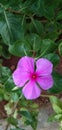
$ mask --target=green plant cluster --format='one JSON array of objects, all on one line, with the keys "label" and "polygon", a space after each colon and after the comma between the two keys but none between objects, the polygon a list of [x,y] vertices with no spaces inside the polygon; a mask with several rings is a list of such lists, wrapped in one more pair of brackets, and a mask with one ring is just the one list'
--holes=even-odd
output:
[{"label": "green plant cluster", "polygon": [[[56,72],[55,73],[55,68],[58,64],[60,60],[60,56],[62,55],[62,0],[17,0],[0,0],[0,56],[2,60],[2,57],[8,59],[12,56],[10,55],[21,57],[27,55],[35,58],[36,59],[41,58],[39,57],[44,57],[48,59],[53,63],[54,67],[53,75],[54,83],[53,87],[47,91],[49,92],[47,93],[57,94],[62,92],[62,75],[61,75]],[[26,101],[26,100],[23,96],[21,90],[16,87],[13,82],[12,77],[12,73],[10,69],[6,67],[3,66],[1,60],[0,61],[0,101],[5,100],[7,101],[7,104],[5,105],[5,109],[7,113],[7,118],[8,124],[11,124],[16,127],[15,128],[10,130],[24,130],[21,128],[19,128],[17,118],[22,118],[22,119],[26,125],[31,125],[34,130],[36,130],[37,123],[38,107],[37,105],[32,102],[34,101]],[[58,120],[60,117],[62,120],[62,116],[61,113],[57,113],[59,114],[54,116],[55,120],[58,115]],[[54,109],[55,113],[57,108],[57,112],[58,110],[59,105],[57,107],[55,102]],[[59,110],[62,109],[62,108],[59,108]]]},{"label": "green plant cluster", "polygon": [[[62,40],[61,40],[60,36],[62,33],[62,5],[62,0],[56,0],[52,1],[48,0],[20,0],[16,1],[16,0],[11,1],[7,0],[0,0],[0,55],[5,56],[3,57],[9,58],[10,56],[10,54],[12,54],[16,56],[20,56],[20,57],[25,55],[25,52],[27,52],[27,55],[32,55],[33,49],[37,54],[39,49],[40,50],[40,54],[42,53],[42,49],[44,45],[42,47],[42,40],[46,39],[45,46],[49,46],[48,48],[52,48],[51,51],[53,51],[53,46],[50,47],[50,43],[47,43],[48,39],[52,40],[51,42],[55,41],[54,45],[55,43],[59,49],[60,54],[62,54],[62,43],[61,45]],[[39,48],[40,46],[41,43],[41,48]],[[46,52],[49,53],[51,52]],[[49,50],[51,49],[47,49]]]},{"label": "green plant cluster", "polygon": [[62,101],[60,101],[57,97],[53,96],[50,96],[50,100],[54,111],[55,113],[49,117],[48,121],[55,121],[59,122],[59,130],[62,130]]}]

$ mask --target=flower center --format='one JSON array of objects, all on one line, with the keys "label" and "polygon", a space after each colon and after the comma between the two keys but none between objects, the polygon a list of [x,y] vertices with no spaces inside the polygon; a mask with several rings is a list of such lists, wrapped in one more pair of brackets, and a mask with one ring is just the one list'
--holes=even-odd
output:
[{"label": "flower center", "polygon": [[31,78],[35,80],[37,78],[37,74],[35,73],[34,72],[31,76]]},{"label": "flower center", "polygon": [[34,73],[32,77],[35,79],[36,77],[36,75]]}]

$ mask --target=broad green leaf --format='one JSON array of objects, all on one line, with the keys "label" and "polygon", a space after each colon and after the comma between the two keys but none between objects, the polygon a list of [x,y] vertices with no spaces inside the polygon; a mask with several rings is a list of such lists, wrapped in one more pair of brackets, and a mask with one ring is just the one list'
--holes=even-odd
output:
[{"label": "broad green leaf", "polygon": [[[9,34],[9,31],[8,28],[6,24],[3,20],[2,23],[0,22],[0,29],[1,30],[0,33],[5,44],[9,44],[10,43],[10,34]],[[4,23],[2,24],[2,23]]]},{"label": "broad green leaf", "polygon": [[29,25],[29,29],[31,33],[36,33],[40,35],[41,36],[44,30],[43,25],[40,21],[32,19],[31,23]]},{"label": "broad green leaf", "polygon": [[32,122],[32,118],[31,113],[27,110],[22,110],[18,112],[20,113],[18,114],[20,114],[25,117],[25,118],[31,122]]},{"label": "broad green leaf", "polygon": [[59,6],[60,5],[62,4],[61,0],[57,1],[59,0],[50,1],[48,0],[44,0],[45,4],[45,17],[49,19],[50,21],[53,17],[54,20],[55,14],[56,12],[55,11]]},{"label": "broad green leaf", "polygon": [[62,92],[62,76],[59,74],[55,72],[54,71],[53,76],[54,84],[52,88],[48,90],[50,93],[58,93]]},{"label": "broad green leaf", "polygon": [[50,96],[50,100],[53,106],[53,104],[56,104],[61,110],[62,108],[62,101],[60,101],[57,97],[53,96]]},{"label": "broad green leaf", "polygon": [[32,51],[35,51],[37,55],[38,55],[42,57],[47,54],[52,52],[57,49],[57,44],[52,41],[53,40],[47,39],[41,40],[41,38],[39,36],[35,34],[31,34],[31,35],[26,37],[27,41],[31,46]]},{"label": "broad green leaf", "polygon": [[13,83],[12,75],[8,78],[7,78],[6,82],[3,83],[5,87],[5,89],[8,93],[10,90],[10,93],[15,86],[14,81]]},{"label": "broad green leaf", "polygon": [[62,101],[60,101],[57,97],[53,96],[50,96],[50,101],[52,105],[54,111],[59,114],[60,113],[62,113]]},{"label": "broad green leaf", "polygon": [[29,37],[29,35],[24,38],[26,39],[19,41],[15,42],[13,45],[9,45],[9,52],[14,55],[19,56],[29,55],[32,56],[33,54],[34,53],[35,53],[35,57],[38,55],[40,55],[40,57],[52,52],[57,49],[57,44],[55,44],[52,40],[48,39],[41,40],[41,39],[38,35],[34,34],[31,34]]},{"label": "broad green leaf", "polygon": [[21,20],[16,16],[12,14],[8,13],[7,13],[5,10],[3,14],[4,18],[2,19],[1,17],[0,26],[0,33],[3,39],[4,43],[8,45],[8,44],[12,44],[12,42],[16,42],[14,41],[21,39],[24,35],[23,26],[22,28],[21,21],[23,20]]},{"label": "broad green leaf", "polygon": [[29,35],[24,38],[26,39],[19,41],[15,42],[14,44],[9,46],[9,52],[14,55],[19,56],[30,55],[30,56],[34,54],[32,53],[36,53],[37,55],[37,53],[40,48],[41,42],[41,38],[37,35],[35,34],[31,34],[29,37]]},{"label": "broad green leaf", "polygon": [[36,51],[36,52],[40,50],[38,49],[41,49],[42,40],[41,40],[40,36],[34,33],[33,33],[30,35],[26,36],[26,42],[30,44],[31,45],[31,49],[32,51]]},{"label": "broad green leaf", "polygon": [[[11,75],[11,70],[7,67],[0,66],[0,82],[2,84],[5,91],[7,91],[7,92],[11,92],[12,90],[15,86],[14,82],[13,82],[12,75]],[[5,97],[7,96],[4,94]],[[6,92],[5,93],[6,93]]]},{"label": "broad green leaf", "polygon": [[56,48],[57,50],[57,46],[52,40],[48,39],[44,39],[43,41],[42,39],[41,47],[41,51],[40,49],[41,55],[42,57],[49,53],[53,52]]},{"label": "broad green leaf", "polygon": [[21,57],[22,56],[27,55],[27,52],[29,56],[30,51],[29,53],[30,49],[30,45],[28,44],[24,41],[18,41],[16,42],[12,45],[9,46],[9,52],[14,55]]},{"label": "broad green leaf", "polygon": [[62,113],[62,109],[58,106],[56,104],[52,104],[53,110],[57,113]]},{"label": "broad green leaf", "polygon": [[0,14],[4,12],[4,8],[0,7]]},{"label": "broad green leaf", "polygon": [[55,67],[59,62],[60,60],[60,58],[57,54],[53,53],[51,53],[44,56],[44,58],[46,58],[52,62]]},{"label": "broad green leaf", "polygon": [[50,101],[52,105],[53,109],[57,114],[61,113],[62,115],[62,101],[60,101],[57,97],[53,96],[50,96]]},{"label": "broad green leaf", "polygon": [[[47,22],[45,25],[45,32],[47,32],[44,37],[47,39],[49,38],[50,39],[54,41],[56,40],[59,35],[59,32],[58,32],[60,25],[57,25],[59,24],[54,21],[51,22]],[[56,44],[57,44],[57,43],[56,42]]]},{"label": "broad green leaf", "polygon": [[44,4],[44,0],[40,1],[42,0],[38,0],[34,1],[34,2],[31,7],[32,12],[33,12],[38,16],[44,16],[45,7]]},{"label": "broad green leaf", "polygon": [[7,67],[0,66],[0,82],[5,83],[8,78],[10,77],[11,73],[10,69]]}]

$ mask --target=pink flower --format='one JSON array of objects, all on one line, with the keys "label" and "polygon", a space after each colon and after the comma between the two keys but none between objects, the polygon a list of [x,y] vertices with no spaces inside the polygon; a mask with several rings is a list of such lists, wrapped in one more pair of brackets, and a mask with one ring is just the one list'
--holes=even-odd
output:
[{"label": "pink flower", "polygon": [[53,86],[53,80],[51,75],[53,67],[53,64],[48,60],[44,58],[40,58],[40,59],[36,61],[32,58],[27,56],[24,56],[24,57],[20,59],[18,63],[17,68],[14,72],[13,75],[13,79],[16,86],[17,84],[17,87],[23,87],[22,91],[24,96],[27,98],[25,99],[35,99],[40,96],[42,89],[45,90],[47,90]]}]

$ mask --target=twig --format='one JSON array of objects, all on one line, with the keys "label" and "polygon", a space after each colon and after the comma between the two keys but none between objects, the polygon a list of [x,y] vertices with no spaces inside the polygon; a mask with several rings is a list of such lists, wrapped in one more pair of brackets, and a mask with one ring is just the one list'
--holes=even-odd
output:
[{"label": "twig", "polygon": [[7,123],[5,130],[8,130],[9,126],[9,123]]},{"label": "twig", "polygon": [[45,94],[47,95],[43,94],[45,95],[41,94],[41,97],[48,97],[49,98],[51,96],[58,96],[58,94]]}]

